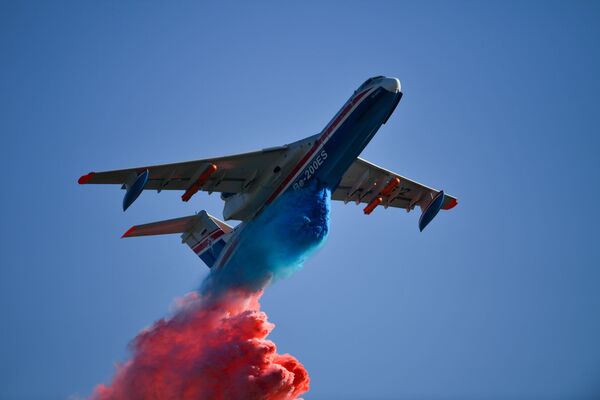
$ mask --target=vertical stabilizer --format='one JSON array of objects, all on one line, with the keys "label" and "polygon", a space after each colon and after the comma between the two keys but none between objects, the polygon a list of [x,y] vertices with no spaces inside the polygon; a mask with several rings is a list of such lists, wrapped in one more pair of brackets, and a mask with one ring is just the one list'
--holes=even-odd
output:
[{"label": "vertical stabilizer", "polygon": [[202,260],[211,269],[228,241],[228,234],[233,230],[231,226],[220,220],[210,215],[204,210],[197,215],[197,221],[191,229],[182,234],[182,242],[186,243]]}]

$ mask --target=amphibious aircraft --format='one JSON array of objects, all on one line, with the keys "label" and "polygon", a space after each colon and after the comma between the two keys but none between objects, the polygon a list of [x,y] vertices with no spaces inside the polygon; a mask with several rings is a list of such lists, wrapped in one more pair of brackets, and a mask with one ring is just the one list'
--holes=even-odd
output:
[{"label": "amphibious aircraft", "polygon": [[418,223],[421,231],[431,222],[441,209],[448,210],[457,205],[457,198],[380,167],[358,156],[383,124],[387,122],[402,97],[400,81],[393,77],[376,76],[367,80],[359,87],[320,133],[289,144],[248,153],[215,158],[102,172],[91,172],[79,178],[79,184],[120,184],[124,190],[123,210],[127,209],[144,190],[183,190],[182,201],[187,202],[199,191],[219,192],[224,203],[223,216],[225,220],[243,221],[234,228],[203,211],[195,215],[147,224],[134,226],[125,233],[123,237],[181,233],[183,241],[211,268],[222,268],[235,250],[236,237],[243,234],[245,224],[255,218],[287,191],[302,190],[315,180],[330,189],[332,200],[365,204],[364,214],[369,215],[378,207],[404,208],[408,212],[418,206],[422,212]]}]

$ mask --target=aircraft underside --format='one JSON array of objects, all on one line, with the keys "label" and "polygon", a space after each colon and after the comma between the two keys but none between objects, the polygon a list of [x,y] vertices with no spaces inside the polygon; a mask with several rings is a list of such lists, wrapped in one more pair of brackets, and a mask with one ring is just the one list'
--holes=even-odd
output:
[{"label": "aircraft underside", "polygon": [[256,265],[296,265],[306,251],[318,247],[327,234],[329,217],[328,212],[330,199],[347,203],[365,204],[364,214],[369,215],[379,207],[404,208],[408,213],[417,206],[422,210],[418,229],[423,230],[442,209],[452,209],[457,203],[456,198],[380,167],[358,157],[382,125],[387,121],[402,98],[399,81],[395,78],[380,77],[369,79],[358,88],[320,134],[311,136],[294,143],[244,154],[177,163],[87,174],[78,179],[80,184],[120,184],[125,191],[123,209],[130,207],[144,190],[183,190],[182,201],[188,202],[200,191],[219,192],[224,202],[223,219],[243,221],[235,228],[203,211],[195,215],[131,227],[122,237],[128,237],[175,233],[182,233],[182,239],[211,269],[240,268],[239,274],[260,272],[245,271],[242,266],[249,263]]}]

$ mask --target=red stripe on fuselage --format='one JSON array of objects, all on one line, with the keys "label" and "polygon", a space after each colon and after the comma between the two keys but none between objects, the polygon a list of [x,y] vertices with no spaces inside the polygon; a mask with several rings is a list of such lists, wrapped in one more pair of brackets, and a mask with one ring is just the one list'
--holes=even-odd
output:
[{"label": "red stripe on fuselage", "polygon": [[310,158],[331,134],[340,122],[348,113],[364,96],[371,88],[369,88],[358,94],[350,101],[347,104],[332,122],[328,126],[323,133],[315,142],[313,146],[305,155],[286,178],[267,200],[264,205],[270,204],[289,184],[296,176],[299,171],[306,165],[306,163]]},{"label": "red stripe on fuselage", "polygon": [[192,248],[195,253],[198,254],[204,250],[208,246],[211,241],[211,240],[215,240],[219,238],[225,234],[225,232],[220,229],[214,231],[207,237],[198,243]]}]

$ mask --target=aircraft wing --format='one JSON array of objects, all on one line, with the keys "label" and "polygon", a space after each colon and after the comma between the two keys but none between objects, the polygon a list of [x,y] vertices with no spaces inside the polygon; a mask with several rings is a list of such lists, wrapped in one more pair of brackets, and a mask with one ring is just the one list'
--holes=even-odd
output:
[{"label": "aircraft wing", "polygon": [[[411,211],[418,204],[422,210],[425,220],[420,224],[421,231],[435,216],[440,208],[447,210],[452,208],[458,203],[456,198],[380,167],[361,158],[357,158],[341,179],[340,183],[332,195],[332,200],[339,200],[347,203],[351,201],[357,204],[363,203],[367,204],[364,210],[365,214],[369,214],[378,206],[402,208]],[[426,215],[432,203],[436,209],[431,211]]]},{"label": "aircraft wing", "polygon": [[179,190],[186,191],[184,197],[189,194],[188,200],[193,194],[199,190],[214,192],[239,193],[245,190],[268,169],[272,169],[289,149],[285,146],[281,146],[252,152],[228,156],[169,164],[156,165],[101,172],[92,172],[79,178],[79,184],[118,184],[129,190],[130,187],[137,188],[137,195],[143,190]]}]

